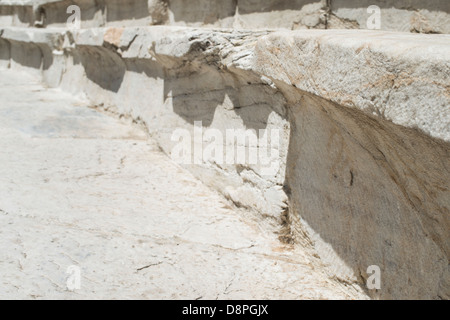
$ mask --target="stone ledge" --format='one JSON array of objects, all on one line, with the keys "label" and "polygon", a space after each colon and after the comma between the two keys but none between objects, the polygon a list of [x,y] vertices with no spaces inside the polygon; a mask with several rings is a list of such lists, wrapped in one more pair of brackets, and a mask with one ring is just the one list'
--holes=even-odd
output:
[{"label": "stone ledge", "polygon": [[344,106],[353,107],[403,126],[413,128],[418,128],[433,137],[450,142],[450,35],[417,35],[404,33],[342,30],[327,31],[317,30],[310,30],[301,32],[280,32],[263,38],[258,41],[254,69],[260,73]]},{"label": "stone ledge", "polygon": [[[52,48],[64,50],[64,46],[102,46],[110,44],[125,58],[153,59],[157,58],[194,59],[213,58],[222,68],[234,67],[245,70],[252,70],[262,75],[284,83],[347,107],[360,109],[366,113],[409,128],[416,128],[435,138],[450,142],[450,62],[447,55],[450,50],[450,35],[416,35],[403,33],[341,30],[325,31],[317,30],[271,33],[263,31],[238,31],[155,26],[149,27],[88,29],[74,32],[51,29],[2,28],[2,39],[47,44]],[[174,61],[161,59],[162,64]]]},{"label": "stone ledge", "polygon": [[0,28],[0,35],[2,39],[13,41],[36,44],[40,44],[48,46],[50,48],[58,48],[62,49],[63,42],[64,38],[67,34],[67,32],[62,30],[36,29],[22,28]]},{"label": "stone ledge", "polygon": [[[420,33],[450,33],[450,6],[447,0],[427,2],[416,0],[256,0],[192,0],[188,2],[184,0],[99,0],[95,1],[83,0],[55,0],[15,1],[0,1],[0,15],[11,16],[0,20],[0,24],[7,25],[23,26],[25,19],[30,26],[51,27],[64,27],[68,16],[66,10],[69,5],[79,5],[82,11],[81,24],[83,28],[110,26],[122,27],[127,26],[172,25],[199,27],[216,27],[240,29],[286,29],[290,30],[305,29],[366,29],[367,20],[372,15],[366,11],[370,5],[380,6],[382,21],[380,29],[385,30]],[[24,17],[24,13],[1,8],[27,8],[35,11],[35,15]]]}]

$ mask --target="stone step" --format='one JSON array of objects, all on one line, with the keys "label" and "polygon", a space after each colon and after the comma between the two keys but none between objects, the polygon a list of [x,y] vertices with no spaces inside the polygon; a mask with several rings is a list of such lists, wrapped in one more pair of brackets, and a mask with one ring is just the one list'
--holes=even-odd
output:
[{"label": "stone step", "polygon": [[[184,166],[196,176],[239,205],[256,211],[271,223],[286,225],[300,244],[314,246],[332,274],[346,283],[364,284],[368,277],[368,266],[379,265],[383,275],[383,290],[369,292],[372,297],[391,298],[444,298],[449,296],[449,257],[450,123],[449,67],[450,35],[416,35],[392,32],[343,30],[279,32],[155,26],[151,27],[97,28],[84,30],[5,28],[0,29],[0,66],[40,74],[49,85],[88,98],[95,106],[118,116],[131,118],[144,125],[163,150],[175,160],[174,148],[180,146],[176,132],[188,133],[187,141],[194,154]],[[211,145],[210,133],[226,137],[228,129],[252,130],[259,134],[256,149],[262,150],[264,133],[278,132],[279,144],[270,144],[271,171],[261,163],[237,162],[225,163],[211,154],[203,153],[203,145]],[[249,142],[242,142],[248,155],[253,149]]]},{"label": "stone step", "polygon": [[[379,29],[384,30],[421,33],[450,33],[450,2],[446,0],[427,1],[417,0],[300,0],[191,0],[96,0],[50,0],[20,1],[2,0],[0,4],[0,26],[36,27],[66,27],[68,19],[73,13],[69,6],[74,5],[80,8],[81,28],[107,27],[109,26],[122,27],[158,25],[175,25],[197,27],[213,27],[243,29],[364,29],[372,28],[371,23],[379,15],[380,24]],[[376,9],[368,9],[375,4]]]},{"label": "stone step", "polygon": [[[409,128],[418,128],[432,137],[450,141],[450,115],[448,91],[448,56],[450,35],[415,35],[387,32],[339,30],[329,31],[311,30],[307,32],[286,32],[213,30],[179,27],[156,26],[129,28],[98,28],[76,31],[68,31],[57,29],[44,29],[30,30],[22,28],[0,28],[0,34],[4,45],[2,49],[3,65],[9,64],[9,56],[17,57],[9,51],[16,49],[10,45],[38,45],[44,51],[41,55],[42,62],[36,62],[38,66],[42,64],[44,74],[54,69],[44,66],[46,60],[58,59],[61,54],[88,47],[115,52],[120,60],[140,59],[158,62],[162,67],[175,68],[179,62],[188,61],[192,64],[205,62],[214,58],[218,67],[224,69],[233,68],[253,72],[345,106],[361,110],[368,114],[385,119]],[[64,74],[57,74],[56,79],[60,79]],[[25,58],[36,59],[32,54]],[[336,58],[339,62],[335,67]]]}]

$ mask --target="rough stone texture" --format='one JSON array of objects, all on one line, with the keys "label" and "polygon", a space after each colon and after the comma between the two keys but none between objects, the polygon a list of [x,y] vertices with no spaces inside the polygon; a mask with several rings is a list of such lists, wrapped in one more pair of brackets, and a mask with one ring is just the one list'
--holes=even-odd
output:
[{"label": "rough stone texture", "polygon": [[6,6],[2,3],[0,3],[0,25],[5,26],[23,26],[21,27],[31,26],[34,20],[33,9],[32,11],[32,6]]},{"label": "rough stone texture", "polygon": [[[74,97],[57,89],[49,89],[40,84],[37,78],[16,70],[1,70],[0,85],[0,176],[0,245],[0,299],[367,299],[360,289],[342,285],[326,276],[320,263],[308,249],[280,244],[275,234],[278,230],[258,223],[251,212],[232,207],[223,197],[212,191],[170,160],[144,132],[137,127],[87,108],[88,102]],[[66,288],[67,269],[71,264],[81,268],[81,289],[72,292]]]},{"label": "rough stone texture", "polygon": [[212,186],[239,205],[257,210],[273,226],[285,223],[303,246],[314,246],[331,273],[344,283],[365,283],[367,266],[378,265],[382,269],[383,288],[378,292],[369,292],[370,296],[385,298],[448,298],[450,281],[448,268],[450,152],[449,141],[450,115],[448,35],[412,35],[386,32],[322,31],[282,32],[278,33],[196,29],[177,27],[153,27],[149,28],[116,28],[83,30],[73,33],[50,30],[2,29],[1,36],[0,58],[14,69],[37,70],[55,86],[87,98],[98,107],[122,116],[129,116],[143,124],[165,152],[170,154],[173,144],[170,138],[174,128],[193,129],[193,121],[202,120],[205,128],[281,129],[283,138],[280,153],[281,168],[275,176],[261,176],[257,166],[221,166],[209,161],[187,168],[208,185]]},{"label": "rough stone texture", "polygon": [[273,34],[259,41],[257,46],[255,69],[261,73],[303,90],[345,106],[358,108],[366,113],[375,115],[406,127],[421,129],[429,135],[450,142],[450,105],[449,76],[450,72],[449,51],[450,35],[437,35],[431,36],[368,31],[357,31],[345,30],[331,32],[316,30],[310,32],[282,33]]},{"label": "rough stone texture", "polygon": [[65,11],[69,5],[78,5],[82,13],[82,28],[110,26],[125,27],[125,26],[174,25],[201,27],[216,27],[240,29],[312,29],[367,29],[367,19],[372,15],[366,11],[370,5],[378,5],[381,10],[381,30],[387,30],[426,33],[450,33],[450,2],[443,0],[426,1],[418,0],[312,0],[172,0],[71,0],[8,1],[1,0],[0,5],[0,26],[36,26],[64,27],[69,14]]},{"label": "rough stone texture", "polygon": [[[107,75],[108,84],[117,88],[117,95],[112,96],[108,91],[99,97],[98,83],[102,87],[102,79],[92,79],[97,83],[86,87],[86,94],[97,102],[116,109],[119,114],[132,114],[134,118],[138,117],[145,123],[154,137],[160,142],[163,149],[170,154],[175,143],[169,140],[175,128],[187,128],[191,131],[194,121],[202,121],[205,128],[217,128],[225,135],[227,129],[263,129],[276,128],[282,130],[281,160],[285,159],[288,142],[289,126],[284,116],[284,99],[274,89],[262,82],[259,76],[234,66],[248,66],[250,51],[245,51],[246,46],[251,48],[258,33],[242,32],[213,32],[178,28],[170,29],[160,27],[151,29],[127,30],[123,32],[119,47],[124,49],[121,54],[125,61],[122,71],[114,70],[114,75],[124,73],[115,85]],[[249,165],[235,166],[226,166],[207,161],[203,165],[189,168],[199,177],[222,192],[228,197],[241,205],[254,208],[278,220],[286,207],[286,197],[281,187],[284,180],[284,163],[275,175],[262,177],[258,167]],[[102,45],[103,36],[93,37],[90,31],[75,34],[75,41],[90,46],[94,50]],[[72,83],[73,79],[80,81],[80,75],[66,72],[63,78],[62,86],[67,89],[78,88],[82,85]],[[82,52],[88,70],[92,68],[91,74],[95,74],[91,52]],[[143,101],[159,101],[151,108],[137,108]],[[119,60],[114,62],[115,68],[124,63]],[[150,86],[155,90],[146,90]]]},{"label": "rough stone texture", "polygon": [[368,265],[379,265],[383,271],[383,284],[388,287],[373,295],[383,298],[448,298],[449,288],[448,252],[449,220],[449,161],[450,149],[448,145],[385,122],[379,122],[358,112],[346,110],[340,106],[315,98],[306,96],[298,102],[300,106],[292,111],[291,130],[291,142],[288,153],[286,178],[290,189],[290,209],[295,220],[300,217],[302,223],[294,223],[301,238],[313,242],[324,262],[328,263],[338,277],[350,282],[357,278],[367,279],[366,269]]},{"label": "rough stone texture", "polygon": [[386,30],[421,33],[450,33],[450,2],[446,0],[435,0],[431,1],[413,0],[331,0],[331,13],[337,18],[344,20],[356,22],[359,27],[365,29],[367,28],[367,18],[372,14],[367,12],[367,8],[372,5],[377,5],[381,10],[381,30]]}]

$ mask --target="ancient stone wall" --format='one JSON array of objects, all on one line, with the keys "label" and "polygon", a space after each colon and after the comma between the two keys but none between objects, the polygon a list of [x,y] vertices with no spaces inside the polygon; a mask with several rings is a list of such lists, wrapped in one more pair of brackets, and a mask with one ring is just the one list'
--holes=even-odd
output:
[{"label": "ancient stone wall", "polygon": [[[449,258],[450,164],[450,35],[445,35],[359,30],[299,30],[295,31],[212,29],[204,25],[216,25],[245,16],[254,24],[265,14],[277,13],[281,17],[294,7],[315,8],[313,3],[305,5],[305,1],[267,1],[221,1],[199,2],[197,12],[184,6],[185,1],[169,1],[165,7],[154,1],[134,1],[122,11],[117,2],[103,0],[90,9],[82,29],[75,31],[51,27],[63,22],[64,15],[57,14],[61,1],[46,5],[47,29],[0,27],[0,67],[38,73],[50,85],[89,99],[92,106],[141,123],[169,156],[177,142],[172,139],[174,131],[181,128],[192,132],[214,128],[226,135],[227,129],[258,130],[279,130],[281,139],[277,149],[279,169],[271,174],[263,173],[260,166],[248,164],[225,165],[205,157],[198,163],[184,165],[196,176],[237,204],[258,211],[262,221],[283,226],[282,239],[314,247],[330,273],[344,283],[365,286],[368,266],[378,265],[382,272],[382,289],[367,291],[374,298],[407,298],[448,299],[450,287]],[[353,8],[348,1],[333,1],[327,15],[351,21],[343,7]],[[199,27],[173,26],[127,26],[141,23],[152,24],[152,14],[160,19],[159,24],[173,24],[180,21],[188,25],[200,22]],[[441,10],[444,15],[447,2],[441,1],[433,7],[419,7],[415,12]],[[443,30],[449,26],[446,20],[432,19]],[[94,28],[101,19],[103,25],[127,25],[123,27]],[[99,3],[112,8],[97,15]],[[414,3],[406,1],[399,10],[408,11]],[[144,8],[152,8],[148,14],[137,15]],[[93,2],[77,1],[81,7]]]}]

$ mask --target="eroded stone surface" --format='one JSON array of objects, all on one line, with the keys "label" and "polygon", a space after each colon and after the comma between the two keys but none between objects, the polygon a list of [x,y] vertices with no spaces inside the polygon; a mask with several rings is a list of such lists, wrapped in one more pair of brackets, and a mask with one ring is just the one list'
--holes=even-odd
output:
[{"label": "eroded stone surface", "polygon": [[[232,208],[228,202],[169,160],[141,130],[87,108],[86,102],[55,89],[44,88],[35,78],[20,72],[2,70],[0,80],[0,131],[2,138],[0,142],[0,219],[3,226],[0,231],[0,299],[30,298],[47,299],[62,298],[85,299],[91,298],[150,299],[341,299],[367,298],[358,288],[347,287],[331,280],[322,272],[320,263],[314,259],[309,251],[281,244],[270,226],[256,223],[251,212]],[[66,289],[67,269],[71,264],[81,268],[81,289],[71,292]]]},{"label": "eroded stone surface", "polygon": [[438,35],[428,36],[385,32],[340,30],[331,32],[316,30],[311,30],[307,33],[303,32],[288,33],[282,32],[270,35],[257,42],[255,69],[261,73],[316,95],[349,107],[355,107],[366,112],[383,118],[406,127],[421,129],[429,135],[450,142],[450,100],[449,83],[450,65],[448,54],[450,47],[450,35]]},{"label": "eroded stone surface", "polygon": [[168,25],[199,27],[215,27],[241,29],[341,29],[367,29],[367,22],[373,13],[367,11],[369,6],[374,5],[380,7],[381,19],[380,29],[407,32],[432,33],[450,33],[450,3],[445,0],[426,1],[416,0],[363,0],[196,0],[99,0],[95,1],[85,0],[47,0],[23,1],[1,0],[0,5],[0,25],[13,26],[64,27],[69,16],[66,9],[71,5],[78,5],[82,11],[81,24],[83,28],[110,26],[123,27],[132,26]]}]

